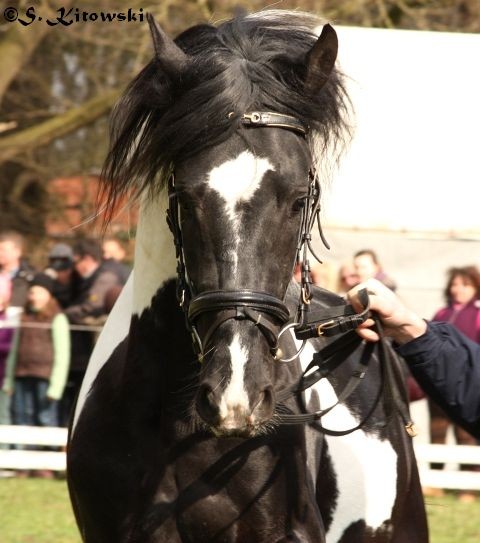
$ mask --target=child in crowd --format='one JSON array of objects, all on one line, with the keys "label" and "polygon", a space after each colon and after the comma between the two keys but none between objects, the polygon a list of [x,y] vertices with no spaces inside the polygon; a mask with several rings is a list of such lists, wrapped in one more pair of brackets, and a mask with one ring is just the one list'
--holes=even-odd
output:
[{"label": "child in crowd", "polygon": [[53,295],[54,283],[50,277],[42,273],[35,276],[29,288],[26,306],[20,321],[20,327],[15,335],[11,350],[8,358],[3,390],[9,394],[13,394],[12,411],[13,423],[21,425],[58,426],[58,401],[62,396],[66,381],[70,362],[70,335],[68,321]]}]

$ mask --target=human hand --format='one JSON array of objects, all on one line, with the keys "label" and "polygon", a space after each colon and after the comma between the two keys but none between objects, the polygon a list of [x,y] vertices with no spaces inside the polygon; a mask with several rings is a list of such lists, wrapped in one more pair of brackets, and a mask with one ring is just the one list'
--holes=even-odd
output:
[{"label": "human hand", "polygon": [[[369,294],[370,305],[370,309],[377,312],[384,327],[385,334],[391,337],[398,343],[402,344],[422,335],[426,332],[427,326],[424,320],[422,319],[411,310],[406,307],[394,293],[379,281],[375,279],[369,279],[350,290],[347,295],[354,308],[358,311],[364,310],[358,298],[358,294],[359,290],[366,288]],[[364,339],[368,341],[377,341],[380,339],[378,334],[371,328],[375,322],[370,318],[357,328],[357,333]]]}]

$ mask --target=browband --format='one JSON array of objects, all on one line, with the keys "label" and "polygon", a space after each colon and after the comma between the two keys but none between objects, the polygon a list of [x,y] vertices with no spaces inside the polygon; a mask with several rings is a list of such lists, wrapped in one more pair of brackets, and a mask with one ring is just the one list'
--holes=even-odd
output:
[{"label": "browband", "polygon": [[241,121],[243,125],[253,127],[276,127],[289,129],[297,132],[305,136],[308,134],[308,128],[303,125],[298,119],[292,116],[273,112],[252,111],[242,115]]}]

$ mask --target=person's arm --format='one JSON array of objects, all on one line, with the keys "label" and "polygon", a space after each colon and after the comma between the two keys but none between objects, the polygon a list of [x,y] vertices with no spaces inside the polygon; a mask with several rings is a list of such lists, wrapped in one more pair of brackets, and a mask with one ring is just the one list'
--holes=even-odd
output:
[{"label": "person's arm", "polygon": [[5,321],[1,320],[0,323],[0,356],[6,357],[10,351],[11,346],[13,337],[13,329],[6,327],[8,326],[2,327],[5,325]]},{"label": "person's arm", "polygon": [[[424,334],[427,330],[427,323],[415,313],[404,305],[396,295],[382,283],[374,278],[369,280],[356,286],[347,293],[348,298],[352,304],[359,312],[364,309],[361,304],[358,298],[358,292],[362,289],[366,288],[369,294],[370,309],[377,312],[381,319],[384,329],[385,334],[391,337],[399,344],[404,344]],[[367,319],[357,330],[360,336],[367,341],[378,341],[380,336],[371,328],[375,322],[371,319]]]},{"label": "person's arm", "polygon": [[3,391],[10,395],[14,392],[15,371],[18,349],[19,340],[20,332],[20,328],[17,328],[13,335],[13,337],[10,350],[6,360],[6,364],[5,373],[4,379],[2,387]]},{"label": "person's arm", "polygon": [[59,400],[63,393],[67,379],[70,362],[70,333],[68,320],[64,314],[59,314],[52,320],[52,337],[54,357],[47,395],[50,399]]},{"label": "person's arm", "polygon": [[399,354],[405,358],[412,373],[426,393],[456,421],[471,433],[480,438],[480,346],[463,335],[454,327],[447,323],[436,322],[428,325],[427,332],[418,338],[404,344],[396,349]]},{"label": "person's arm", "polygon": [[[378,281],[370,280],[350,290],[348,296],[355,308],[361,309],[357,292],[362,288],[368,288],[371,309],[377,312],[384,326],[385,333],[394,339],[397,344],[396,350],[405,358],[414,376],[427,394],[443,407],[449,416],[475,436],[480,438],[480,347],[457,331],[452,325],[445,323],[427,323],[403,304],[397,296]],[[374,324],[372,319],[368,319],[358,330],[359,335],[368,341],[378,341],[379,335],[369,328]]]}]

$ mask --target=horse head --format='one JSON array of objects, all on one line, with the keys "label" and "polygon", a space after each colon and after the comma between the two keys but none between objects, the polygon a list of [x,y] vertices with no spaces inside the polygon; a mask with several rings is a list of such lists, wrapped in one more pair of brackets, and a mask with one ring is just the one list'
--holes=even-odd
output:
[{"label": "horse head", "polygon": [[172,41],[150,16],[149,20],[156,56],[134,81],[117,108],[112,151],[107,162],[106,178],[115,179],[117,196],[137,179],[137,191],[154,195],[168,186],[168,218],[176,247],[179,302],[185,311],[187,326],[200,361],[199,383],[193,410],[216,434],[240,433],[253,436],[267,426],[274,416],[279,334],[283,326],[295,317],[284,302],[303,235],[308,235],[309,210],[318,205],[319,189],[316,173],[326,146],[340,142],[345,128],[343,114],[347,102],[336,66],[337,36],[331,25],[324,25],[319,37],[314,31],[320,21],[306,14],[292,14],[288,21],[284,13],[268,12],[239,18],[216,27],[203,25],[191,28]]}]

